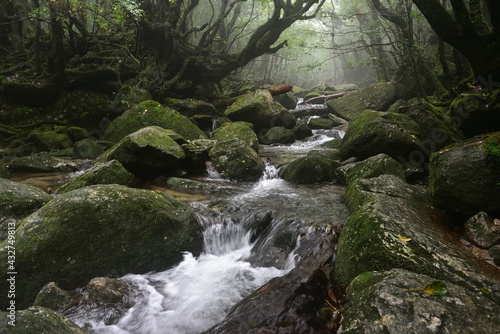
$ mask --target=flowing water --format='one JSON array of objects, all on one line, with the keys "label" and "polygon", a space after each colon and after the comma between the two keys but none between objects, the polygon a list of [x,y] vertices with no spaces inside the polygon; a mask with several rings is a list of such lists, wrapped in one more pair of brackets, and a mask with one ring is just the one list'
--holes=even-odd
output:
[{"label": "flowing water", "polygon": [[[260,147],[267,170],[257,183],[243,183],[222,181],[214,170],[207,169],[209,176],[198,181],[211,185],[189,204],[197,214],[198,221],[204,229],[204,252],[197,257],[185,252],[183,261],[174,267],[162,272],[154,272],[140,275],[130,274],[120,278],[130,284],[132,292],[125,305],[105,305],[95,306],[83,305],[71,309],[65,314],[77,324],[93,333],[112,334],[200,333],[224,319],[231,307],[274,277],[285,275],[302,261],[301,255],[296,253],[302,233],[313,226],[317,228],[342,223],[348,214],[340,199],[344,189],[334,184],[292,185],[279,178],[279,166],[272,161],[286,153],[298,157],[324,142],[343,135],[340,131],[317,131],[312,139],[286,146],[276,146]],[[277,240],[289,246],[280,248],[275,246]]]}]

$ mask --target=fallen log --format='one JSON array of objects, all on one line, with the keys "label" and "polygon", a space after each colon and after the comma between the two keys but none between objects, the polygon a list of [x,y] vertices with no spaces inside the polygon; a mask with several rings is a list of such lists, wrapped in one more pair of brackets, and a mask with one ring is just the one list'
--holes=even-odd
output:
[{"label": "fallen log", "polygon": [[328,95],[324,95],[311,98],[300,103],[300,105],[307,104],[315,100],[324,99],[326,103],[329,99],[341,97],[350,93],[355,92],[355,90],[350,90],[352,91],[347,91],[339,93]]}]

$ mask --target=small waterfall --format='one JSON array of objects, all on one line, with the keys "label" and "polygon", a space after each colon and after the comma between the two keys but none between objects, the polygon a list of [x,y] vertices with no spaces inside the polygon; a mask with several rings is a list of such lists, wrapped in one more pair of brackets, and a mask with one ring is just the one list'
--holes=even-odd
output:
[{"label": "small waterfall", "polygon": [[214,179],[221,179],[221,177],[219,173],[217,171],[213,165],[210,161],[207,161],[206,164],[206,171],[208,175],[209,178]]},{"label": "small waterfall", "polygon": [[262,178],[261,176],[261,181],[266,180],[278,179],[279,177],[279,171],[276,167],[271,164],[271,160],[268,158],[263,159],[263,160],[265,164],[265,168]]}]

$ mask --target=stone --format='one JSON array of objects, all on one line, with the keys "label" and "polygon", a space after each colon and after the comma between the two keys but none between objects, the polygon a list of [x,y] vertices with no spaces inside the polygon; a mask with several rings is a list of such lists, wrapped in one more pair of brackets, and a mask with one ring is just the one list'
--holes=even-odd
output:
[{"label": "stone", "polygon": [[334,127],[333,122],[331,119],[319,118],[311,118],[308,123],[308,126],[312,129],[330,129]]},{"label": "stone", "polygon": [[500,131],[500,113],[493,106],[487,98],[479,94],[468,94],[458,96],[452,103],[449,108],[450,116],[455,126],[468,138],[490,132]]},{"label": "stone", "polygon": [[288,93],[276,95],[277,96],[273,96],[274,101],[278,102],[279,103],[286,108],[286,109],[291,110],[295,109],[296,105],[297,105],[298,99],[294,93],[295,92],[288,92]]},{"label": "stone", "polygon": [[89,169],[82,174],[76,177],[67,183],[61,186],[56,192],[60,194],[93,185],[106,184],[117,184],[127,186],[131,186],[136,180],[134,175],[126,170],[121,163],[116,160],[112,160],[103,164],[99,164]]},{"label": "stone", "polygon": [[33,186],[27,185],[20,183],[0,178],[0,217],[21,216],[25,216],[30,214],[38,209],[51,200],[51,196],[40,189]]},{"label": "stone", "polygon": [[117,142],[126,136],[148,126],[157,126],[174,131],[184,138],[185,140],[206,139],[207,137],[196,125],[185,116],[170,108],[163,106],[157,102],[150,100],[140,103],[130,108],[110,123],[104,134],[103,139],[112,142]]},{"label": "stone", "polygon": [[73,146],[73,157],[77,159],[94,159],[103,153],[104,153],[104,149],[100,146],[94,141],[88,138],[75,142]]},{"label": "stone", "polygon": [[313,135],[313,133],[310,127],[306,124],[304,120],[300,120],[292,130],[297,140],[301,140],[309,137]]},{"label": "stone", "polygon": [[271,128],[263,134],[259,136],[259,142],[265,145],[282,144],[290,144],[296,141],[294,132],[292,130],[277,126]]},{"label": "stone", "polygon": [[197,139],[181,145],[182,148],[186,154],[186,158],[182,164],[181,167],[193,172],[197,174],[203,174],[206,169],[206,163],[209,159],[209,153],[215,144],[215,141],[207,139]]},{"label": "stone", "polygon": [[405,115],[397,113],[381,112],[370,110],[364,110],[355,120],[351,121],[342,141],[340,148],[340,154],[343,160],[352,157],[363,159],[382,153],[386,154],[399,161],[414,160],[413,153],[421,153],[417,141],[420,137],[420,127],[409,117]]},{"label": "stone", "polygon": [[33,142],[36,147],[39,151],[52,151],[52,150],[69,148],[73,146],[73,142],[67,133],[59,130],[44,131],[36,130],[31,132],[29,136],[29,140]]},{"label": "stone", "polygon": [[240,139],[235,138],[230,140],[218,141],[210,151],[209,156],[216,170],[222,177],[242,181],[257,181],[261,176],[265,169],[264,163],[254,150]]},{"label": "stone", "polygon": [[333,122],[333,127],[344,128],[346,128],[347,130],[348,123],[347,121],[337,116],[332,114],[328,114],[327,117],[327,118]]},{"label": "stone", "polygon": [[[97,185],[76,190],[58,196],[30,216],[21,221],[14,235],[16,242],[16,305],[19,309],[31,305],[40,289],[48,282],[57,282],[60,287],[66,290],[71,290],[84,285],[93,277],[120,277],[131,272],[139,274],[154,271],[162,271],[182,260],[182,252],[191,252],[198,255],[203,246],[203,237],[201,228],[192,210],[184,204],[165,194],[158,192],[129,188],[119,185]],[[1,274],[0,289],[7,292],[7,262],[0,263]],[[7,243],[3,241],[0,245],[0,255],[3,259],[7,256]],[[6,306],[7,299],[1,299],[0,305],[3,310]]]},{"label": "stone", "polygon": [[257,152],[258,152],[259,148],[259,142],[258,138],[256,134],[250,126],[248,126],[248,123],[242,122],[234,122],[232,123],[226,123],[217,128],[213,133],[214,139],[218,141],[222,141],[236,138],[241,140]]},{"label": "stone", "polygon": [[12,159],[9,165],[9,169],[14,172],[37,172],[48,173],[69,172],[73,172],[78,170],[77,164],[69,160],[60,158],[53,157],[52,155],[44,153],[34,156],[19,157]]},{"label": "stone", "polygon": [[70,126],[72,127],[68,127],[66,131],[69,136],[73,142],[75,142],[88,138],[90,135],[88,131],[87,130],[80,127],[74,126]]},{"label": "stone", "polygon": [[339,182],[343,184],[349,184],[359,179],[367,179],[386,174],[393,175],[405,181],[405,175],[402,166],[394,159],[385,154],[382,153],[375,156],[373,156],[362,161],[343,165],[336,169],[335,174]]},{"label": "stone", "polygon": [[470,216],[482,211],[492,214],[500,212],[500,131],[462,143],[450,146],[431,155],[429,167],[429,186],[435,205],[441,208],[457,213]]},{"label": "stone", "polygon": [[500,266],[500,245],[494,245],[489,249],[489,253],[492,258],[493,258],[493,263],[494,261],[495,265]]},{"label": "stone", "polygon": [[306,157],[300,158],[293,161],[285,167],[281,174],[281,176],[284,180],[295,183],[310,183],[332,181],[335,177],[334,171],[340,164],[338,150],[324,149],[326,150],[314,150],[309,152]]},{"label": "stone", "polygon": [[152,100],[152,95],[148,90],[130,86],[128,85],[123,85],[115,95],[111,103],[111,107],[115,113],[121,113],[134,106],[140,103],[148,100]]},{"label": "stone", "polygon": [[464,226],[465,234],[470,242],[481,248],[485,249],[489,248],[495,244],[500,243],[500,234],[493,232],[492,228],[494,224],[494,219],[485,212],[481,212],[467,220]]},{"label": "stone", "polygon": [[208,115],[215,116],[217,113],[215,107],[211,104],[201,100],[193,99],[186,99],[184,100],[180,99],[168,98],[164,100],[163,105],[164,105],[177,111],[186,116],[203,115]]},{"label": "stone", "polygon": [[63,290],[57,286],[55,282],[49,282],[39,291],[33,303],[33,306],[38,306],[47,308],[61,313],[67,310],[78,303],[67,291]]}]

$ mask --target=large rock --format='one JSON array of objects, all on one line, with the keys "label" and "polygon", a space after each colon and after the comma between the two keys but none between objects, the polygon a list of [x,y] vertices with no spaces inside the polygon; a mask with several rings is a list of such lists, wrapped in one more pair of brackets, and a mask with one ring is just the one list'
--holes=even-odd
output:
[{"label": "large rock", "polygon": [[329,119],[321,118],[311,118],[308,123],[308,126],[312,129],[331,129],[334,125],[333,120]]},{"label": "large rock", "polygon": [[450,146],[443,150],[435,153],[431,156],[429,168],[430,172],[429,185],[434,202],[439,207],[458,213],[470,216],[482,211],[489,213],[500,213],[500,133],[498,132],[463,143]]},{"label": "large rock", "polygon": [[292,130],[297,140],[301,140],[309,137],[313,135],[313,133],[311,129],[306,123],[304,120],[299,120],[296,125]]},{"label": "large rock", "polygon": [[461,242],[442,232],[438,212],[432,210],[432,204],[425,187],[409,185],[393,175],[383,175],[375,178],[358,180],[348,186],[344,196],[351,213],[343,228],[339,240],[337,257],[335,265],[335,278],[337,284],[348,284],[358,275],[372,271],[384,271],[398,268],[429,276],[461,286],[476,294],[482,287],[491,291],[491,298],[500,303],[500,283],[491,277],[480,268],[473,257],[461,247]]},{"label": "large rock", "polygon": [[326,104],[329,112],[349,121],[358,118],[365,109],[369,109],[383,111],[390,107],[395,100],[395,86],[389,83],[379,83],[367,87],[361,90],[349,94],[337,99],[328,101]]},{"label": "large rock", "polygon": [[287,165],[281,174],[282,178],[290,182],[299,183],[312,183],[326,181],[332,181],[335,177],[335,169],[340,165],[338,150],[332,150],[326,149],[324,150],[317,150],[309,152],[306,157],[300,158],[293,161]]},{"label": "large rock", "polygon": [[148,126],[158,126],[167,129],[173,130],[187,140],[202,139],[206,139],[206,135],[192,122],[186,117],[182,115],[178,112],[151,100],[147,100],[129,109],[110,123],[104,134],[104,139],[113,142],[117,142],[126,136],[136,131]]},{"label": "large rock", "polygon": [[115,95],[111,105],[112,110],[117,113],[121,113],[125,111],[133,106],[145,101],[152,99],[152,95],[148,90],[130,86],[128,85],[123,85]]},{"label": "large rock", "polygon": [[179,165],[181,160],[185,158],[185,154],[181,146],[172,139],[170,131],[164,129],[158,126],[150,126],[135,132],[127,136],[107,151],[97,158],[96,162],[104,162],[114,160],[119,161],[125,168],[139,177],[151,179],[163,174],[173,174]]},{"label": "large rock", "polygon": [[93,140],[87,138],[76,142],[73,146],[73,157],[77,159],[94,159],[103,153],[104,153],[104,149],[100,146]]},{"label": "large rock", "polygon": [[203,115],[212,115],[212,116],[217,114],[215,107],[211,104],[204,101],[193,99],[188,99],[184,100],[171,98],[164,99],[164,105],[178,111],[182,114],[186,116]]},{"label": "large rock", "polygon": [[484,212],[481,212],[467,220],[464,227],[465,233],[469,241],[481,248],[487,249],[497,243],[500,243],[500,235],[497,231],[493,232],[494,224],[494,219],[490,216]]},{"label": "large rock", "polygon": [[385,154],[379,154],[366,159],[360,162],[347,163],[339,167],[335,172],[338,181],[344,184],[349,184],[359,179],[367,179],[379,176],[385,174],[391,174],[405,181],[405,177],[403,169],[400,163]]},{"label": "large rock", "polygon": [[274,101],[270,93],[266,90],[259,90],[254,93],[247,95],[238,100],[225,110],[225,115],[232,121],[245,121],[253,124],[256,132],[258,132],[262,129],[269,128],[277,126],[278,116],[281,111],[286,110],[282,105]]},{"label": "large rock", "polygon": [[61,129],[54,129],[56,130],[44,131],[36,130],[31,133],[28,139],[33,142],[39,151],[51,151],[57,149],[64,149],[69,148],[73,146],[73,142],[67,133]]},{"label": "large rock", "polygon": [[7,317],[11,314],[7,312],[0,312],[0,334],[39,334],[43,333],[58,334],[87,334],[86,330],[81,329],[72,322],[69,319],[55,311],[42,307],[34,306],[24,310],[16,310],[15,315],[15,320],[14,325],[9,324],[10,318]]},{"label": "large rock", "polygon": [[238,180],[247,181],[254,181],[260,178],[265,168],[264,163],[254,150],[243,142],[242,140],[236,138],[229,140],[221,141],[216,143],[210,152],[209,156],[214,166],[222,177]]},{"label": "large rock", "polygon": [[56,191],[59,193],[64,193],[92,185],[105,184],[117,184],[127,186],[131,186],[136,179],[134,175],[126,170],[121,163],[116,160],[112,160],[103,164],[99,164],[89,169],[62,186]]},{"label": "large rock", "polygon": [[259,140],[262,144],[266,145],[279,144],[290,144],[296,141],[294,132],[292,130],[277,126],[270,129],[263,134],[259,136]]},{"label": "large rock", "polygon": [[[133,189],[117,185],[98,185],[84,188],[60,195],[21,222],[15,234],[16,260],[16,307],[21,308],[31,305],[39,290],[48,282],[57,282],[62,289],[74,289],[87,283],[91,278],[101,276],[111,276],[118,277],[128,273],[141,273],[164,270],[182,259],[182,252],[187,251],[197,253],[202,249],[203,243],[202,231],[193,212],[187,206],[171,197],[161,193],[144,190]],[[0,289],[8,292],[7,271],[7,261],[0,263],[1,273]],[[5,241],[0,244],[0,257],[6,258],[9,244]],[[2,298],[1,308],[5,309],[7,300]]]},{"label": "large rock", "polygon": [[49,154],[41,154],[36,156],[32,156],[20,157],[12,159],[9,165],[9,170],[17,172],[38,172],[47,173],[70,172],[79,170],[77,164],[69,160],[54,157]]},{"label": "large rock", "polygon": [[468,138],[485,133],[499,131],[500,129],[500,112],[494,108],[486,98],[479,94],[468,94],[466,95],[457,97],[450,106],[450,116],[457,128],[465,134]]},{"label": "large rock", "polygon": [[347,289],[347,297],[349,301],[343,313],[342,332],[346,334],[410,333],[462,333],[473,334],[477,333],[492,334],[497,333],[500,325],[500,306],[483,294],[471,291],[447,281],[442,282],[448,287],[445,295],[430,295],[423,291],[406,291],[423,288],[435,280],[435,278],[403,270],[395,269],[387,272],[367,272],[357,277]]},{"label": "large rock", "polygon": [[181,167],[198,174],[203,174],[206,170],[206,163],[209,159],[209,153],[215,144],[215,141],[207,139],[198,139],[181,145],[186,155],[186,159],[185,160]]},{"label": "large rock", "polygon": [[19,216],[25,216],[37,210],[52,199],[52,197],[40,189],[33,186],[23,184],[0,178],[0,217]]},{"label": "large rock", "polygon": [[273,97],[275,101],[279,103],[289,110],[295,109],[296,105],[297,105],[298,99],[294,94],[294,92],[287,92],[289,93],[281,94],[277,95]]},{"label": "large rock", "polygon": [[420,152],[417,142],[420,135],[420,127],[410,117],[403,114],[365,110],[361,115],[351,122],[343,138],[340,148],[340,154],[343,159],[354,157],[365,159],[380,153],[384,153],[399,161],[406,160],[414,160],[412,154]]},{"label": "large rock", "polygon": [[217,128],[213,133],[214,139],[220,141],[238,138],[241,140],[257,152],[258,152],[259,148],[259,141],[255,133],[248,123],[242,122],[235,122],[233,123],[226,123]]}]

